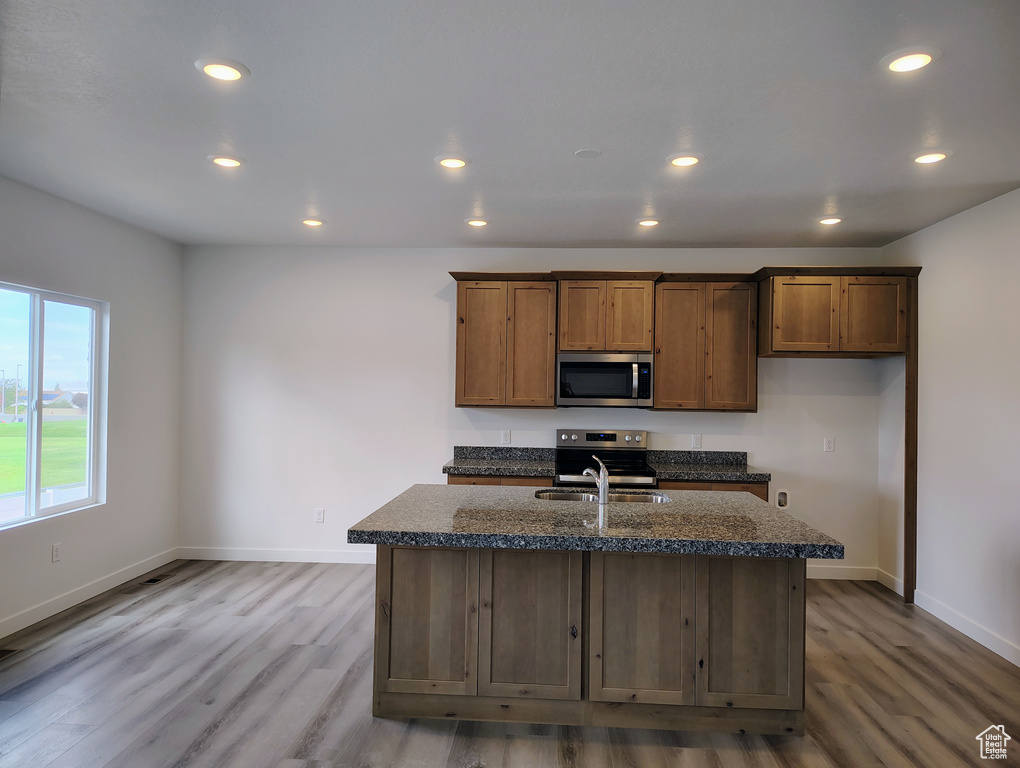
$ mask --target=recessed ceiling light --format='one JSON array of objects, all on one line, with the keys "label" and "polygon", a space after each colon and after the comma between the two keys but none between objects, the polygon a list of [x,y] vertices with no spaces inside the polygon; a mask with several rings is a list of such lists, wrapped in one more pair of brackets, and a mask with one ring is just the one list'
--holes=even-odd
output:
[{"label": "recessed ceiling light", "polygon": [[236,81],[241,79],[250,75],[250,70],[240,63],[225,59],[213,58],[202,58],[195,62],[196,68],[213,78],[225,81]]},{"label": "recessed ceiling light", "polygon": [[652,227],[657,226],[659,223],[658,219],[648,218],[637,219],[637,225],[644,227]]},{"label": "recessed ceiling light", "polygon": [[467,160],[459,158],[447,156],[436,156],[435,161],[444,168],[453,169],[463,168],[468,162]]},{"label": "recessed ceiling light", "polygon": [[235,168],[239,167],[245,163],[244,159],[236,156],[221,154],[217,154],[215,155],[209,155],[208,159],[218,166],[226,168]]},{"label": "recessed ceiling light", "polygon": [[830,226],[838,224],[843,220],[838,217],[827,217],[819,220],[819,224]]},{"label": "recessed ceiling light", "polygon": [[913,158],[914,162],[920,164],[930,164],[937,163],[947,158],[952,153],[949,151],[943,151],[927,151],[914,155]]},{"label": "recessed ceiling light", "polygon": [[325,220],[313,218],[308,218],[301,221],[304,225],[310,228],[317,228],[322,226],[325,222]]},{"label": "recessed ceiling light", "polygon": [[940,53],[938,49],[927,47],[898,50],[882,58],[882,65],[891,71],[899,73],[915,71],[924,67],[939,57]]},{"label": "recessed ceiling light", "polygon": [[601,150],[590,148],[575,150],[574,156],[581,159],[592,159],[598,157],[602,154]]},{"label": "recessed ceiling light", "polygon": [[704,156],[692,153],[679,153],[667,157],[667,162],[674,166],[681,167],[687,167],[695,165],[705,158]]},{"label": "recessed ceiling light", "polygon": [[464,221],[469,225],[473,227],[479,228],[487,226],[488,221],[483,219],[471,218]]}]

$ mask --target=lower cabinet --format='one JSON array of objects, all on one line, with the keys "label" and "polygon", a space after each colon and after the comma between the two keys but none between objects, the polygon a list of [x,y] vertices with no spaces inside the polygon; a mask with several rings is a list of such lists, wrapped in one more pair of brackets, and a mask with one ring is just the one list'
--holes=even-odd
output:
[{"label": "lower cabinet", "polygon": [[480,552],[479,676],[478,695],[546,699],[580,700],[582,663],[582,553],[538,550],[486,550]]},{"label": "lower cabinet", "polygon": [[465,548],[385,547],[380,545],[377,549],[377,577],[375,685],[377,691],[412,693],[474,695],[477,689],[478,580],[479,549]]},{"label": "lower cabinet", "polygon": [[696,608],[698,671],[696,700],[699,705],[775,709],[799,709],[803,707],[805,619],[804,615],[805,559],[698,556],[696,566]]},{"label": "lower cabinet", "polygon": [[447,483],[451,485],[488,485],[521,486],[549,487],[553,486],[553,477],[507,476],[471,475],[447,475]]},{"label": "lower cabinet", "polygon": [[696,656],[695,643],[695,557],[691,556],[593,552],[590,556],[589,671],[589,695],[592,700],[603,701],[690,705],[695,703]]},{"label": "lower cabinet", "polygon": [[805,559],[633,553],[378,546],[374,712],[381,717],[459,717],[465,719],[687,729],[691,728],[770,733],[803,733]]},{"label": "lower cabinet", "polygon": [[657,486],[661,490],[691,490],[743,492],[748,492],[753,494],[765,501],[769,499],[768,482],[752,483],[711,482],[673,481],[660,481]]}]

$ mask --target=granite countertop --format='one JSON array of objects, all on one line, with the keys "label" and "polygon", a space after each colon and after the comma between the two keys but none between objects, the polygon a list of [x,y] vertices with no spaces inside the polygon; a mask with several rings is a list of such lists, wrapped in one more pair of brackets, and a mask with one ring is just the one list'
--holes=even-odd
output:
[{"label": "granite countertop", "polygon": [[[771,482],[771,474],[747,464],[747,452],[689,451],[648,450],[648,461],[659,480],[707,482]],[[454,446],[454,459],[443,466],[443,473],[455,475],[549,477],[555,476],[555,449],[469,446]]]},{"label": "granite countertop", "polygon": [[607,505],[607,525],[601,532],[597,526],[597,503],[590,502],[545,500],[536,498],[536,488],[501,486],[415,485],[348,530],[349,543],[415,546],[451,546],[506,549],[534,549],[705,554],[772,557],[842,559],[844,545],[748,493],[703,491],[665,491],[672,501],[658,504],[613,502]]}]

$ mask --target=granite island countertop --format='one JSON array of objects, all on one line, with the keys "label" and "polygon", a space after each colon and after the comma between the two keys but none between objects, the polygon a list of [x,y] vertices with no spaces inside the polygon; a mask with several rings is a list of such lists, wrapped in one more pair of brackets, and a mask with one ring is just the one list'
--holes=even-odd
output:
[{"label": "granite island countertop", "polygon": [[607,526],[601,531],[596,527],[597,505],[592,502],[543,500],[536,497],[537,488],[502,486],[414,485],[348,530],[348,542],[397,546],[446,546],[503,549],[533,549],[703,554],[767,557],[842,559],[844,545],[749,493],[704,491],[665,491],[671,501],[664,503],[610,503],[607,508]]},{"label": "granite island countertop", "polygon": [[[648,463],[656,471],[657,480],[705,482],[733,482],[738,483],[771,482],[771,474],[747,464],[747,452],[682,451],[648,450]],[[555,449],[470,446],[455,446],[453,459],[443,466],[442,473],[453,475],[547,477],[555,477]]]}]

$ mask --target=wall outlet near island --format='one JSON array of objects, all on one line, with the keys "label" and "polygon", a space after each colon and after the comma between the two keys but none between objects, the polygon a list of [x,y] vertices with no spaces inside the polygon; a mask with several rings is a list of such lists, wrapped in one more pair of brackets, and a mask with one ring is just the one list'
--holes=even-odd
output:
[{"label": "wall outlet near island", "polygon": [[823,440],[823,452],[834,452],[834,438],[830,437],[825,437]]},{"label": "wall outlet near island", "polygon": [[697,450],[702,449],[702,434],[691,434],[691,448]]},{"label": "wall outlet near island", "polygon": [[511,430],[501,430],[501,444],[506,445],[511,445]]},{"label": "wall outlet near island", "polygon": [[325,508],[315,508],[314,513],[314,523],[324,523],[324,518]]}]

